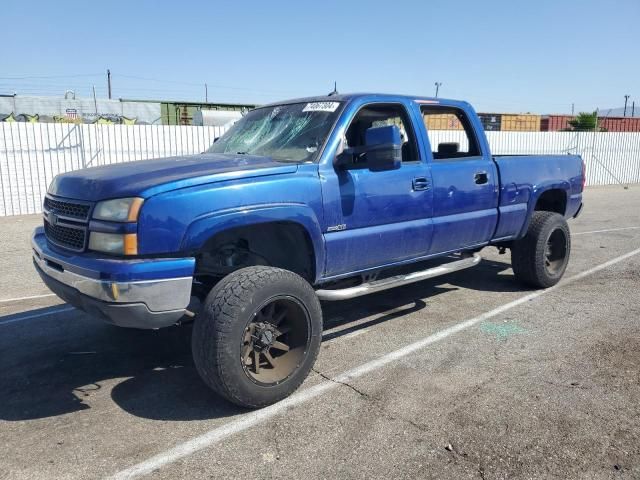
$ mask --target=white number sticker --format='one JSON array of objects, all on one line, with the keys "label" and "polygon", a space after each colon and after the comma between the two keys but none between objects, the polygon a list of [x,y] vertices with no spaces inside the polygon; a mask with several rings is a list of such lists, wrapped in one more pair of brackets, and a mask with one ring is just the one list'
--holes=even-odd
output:
[{"label": "white number sticker", "polygon": [[312,102],[314,103],[309,103],[304,107],[303,112],[315,112],[313,111],[335,112],[339,105],[339,102]]}]

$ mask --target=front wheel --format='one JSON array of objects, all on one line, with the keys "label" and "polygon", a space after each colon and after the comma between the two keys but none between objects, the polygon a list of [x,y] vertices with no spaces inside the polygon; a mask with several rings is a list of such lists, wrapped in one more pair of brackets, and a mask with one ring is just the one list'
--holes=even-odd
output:
[{"label": "front wheel", "polygon": [[538,288],[547,288],[557,284],[565,272],[569,259],[571,247],[570,232],[566,220],[559,213],[544,211],[535,211],[525,236],[514,243],[511,249],[512,265],[516,278],[526,284]]},{"label": "front wheel", "polygon": [[197,370],[207,385],[233,403],[250,408],[262,407],[276,402],[288,396],[299,387],[313,366],[319,350],[322,330],[322,311],[317,297],[311,286],[301,277],[289,271],[270,267],[256,266],[240,269],[230,274],[219,282],[208,295],[201,313],[195,320],[192,339],[193,356]]}]

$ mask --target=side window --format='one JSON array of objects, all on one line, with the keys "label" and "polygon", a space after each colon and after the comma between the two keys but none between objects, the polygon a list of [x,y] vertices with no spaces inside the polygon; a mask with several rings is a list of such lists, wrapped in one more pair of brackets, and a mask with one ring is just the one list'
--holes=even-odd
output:
[{"label": "side window", "polygon": [[420,161],[414,131],[404,106],[397,104],[374,104],[362,108],[355,116],[346,132],[345,137],[347,147],[353,147],[364,146],[365,138],[365,133],[368,128],[390,125],[398,125],[402,138],[402,162],[416,161]]},{"label": "side window", "polygon": [[421,112],[432,150],[434,160],[441,161],[455,159],[462,159],[481,155],[474,131],[465,112],[457,108],[430,106],[422,106]]}]

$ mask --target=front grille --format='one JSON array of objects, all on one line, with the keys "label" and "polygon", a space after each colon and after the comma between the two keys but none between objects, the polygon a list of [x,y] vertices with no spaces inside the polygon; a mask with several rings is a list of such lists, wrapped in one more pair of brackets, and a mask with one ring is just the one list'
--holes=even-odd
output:
[{"label": "front grille", "polygon": [[68,201],[55,200],[45,196],[44,205],[45,210],[56,213],[58,215],[80,220],[87,220],[89,215],[90,205],[77,203]]},{"label": "front grille", "polygon": [[55,225],[51,225],[48,221],[44,221],[45,234],[49,240],[58,245],[72,250],[81,251],[85,249],[86,229],[83,227],[76,227],[64,226],[59,224]]}]

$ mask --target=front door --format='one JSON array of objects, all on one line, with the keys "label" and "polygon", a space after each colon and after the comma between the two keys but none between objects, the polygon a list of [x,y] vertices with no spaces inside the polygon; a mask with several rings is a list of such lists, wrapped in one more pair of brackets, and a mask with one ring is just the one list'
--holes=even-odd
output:
[{"label": "front door", "polygon": [[367,104],[358,110],[345,134],[345,146],[356,147],[364,144],[365,132],[368,128],[386,125],[398,125],[403,137],[402,160],[401,166],[395,170],[371,171],[367,168],[366,156],[350,167],[331,170],[325,176],[323,183],[323,192],[325,219],[328,223],[325,234],[326,250],[326,278],[366,269],[383,266],[426,255],[430,249],[432,201],[431,179],[427,165],[420,157],[415,133],[404,104],[389,104]]}]

